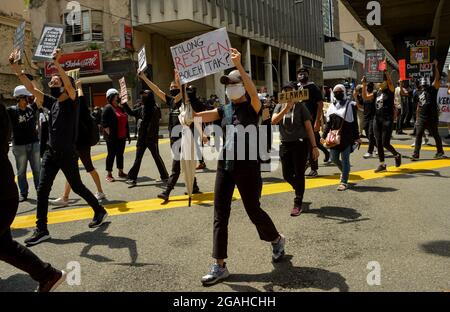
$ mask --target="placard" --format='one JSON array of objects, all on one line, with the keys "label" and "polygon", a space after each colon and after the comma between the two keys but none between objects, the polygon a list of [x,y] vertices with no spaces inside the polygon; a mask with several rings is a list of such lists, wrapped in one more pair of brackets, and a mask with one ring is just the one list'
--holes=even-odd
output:
[{"label": "placard", "polygon": [[34,55],[32,60],[41,61],[49,61],[53,59],[52,55],[58,47],[64,32],[64,25],[45,24],[38,44]]},{"label": "placard", "polygon": [[139,72],[142,72],[146,70],[148,66],[147,63],[146,53],[145,46],[138,52],[138,68]]},{"label": "placard", "polygon": [[181,84],[185,84],[193,81],[228,69],[234,67],[231,57],[231,45],[226,28],[222,28],[215,31],[210,32],[194,38],[172,47],[171,50],[174,64],[180,75]]},{"label": "placard", "polygon": [[284,92],[278,94],[278,99],[279,103],[285,103],[289,101],[298,102],[305,101],[309,100],[309,90],[307,89],[303,89],[303,90]]},{"label": "placard", "polygon": [[121,104],[124,104],[128,102],[128,91],[127,89],[125,77],[121,77],[123,78],[119,79],[120,88],[120,92]]},{"label": "placard", "polygon": [[75,70],[70,70],[65,73],[70,77],[72,77],[76,82],[80,77],[80,69],[73,69]]},{"label": "placard", "polygon": [[419,39],[415,40],[405,41],[406,51],[406,71],[408,78],[412,78],[417,79],[421,77],[431,77],[433,74],[433,61],[435,58],[435,39]]},{"label": "placard", "polygon": [[15,33],[14,42],[14,51],[18,51],[18,53],[14,61],[16,64],[17,62],[21,63],[23,59],[24,48],[25,44],[25,33],[26,23],[24,20],[16,29]]},{"label": "placard", "polygon": [[365,58],[365,75],[368,82],[378,83],[384,81],[384,69],[386,68],[385,57],[385,50],[367,50]]},{"label": "placard", "polygon": [[448,88],[444,87],[446,88],[440,88],[438,93],[438,97],[437,101],[439,110],[439,121],[441,122],[450,123],[450,95],[448,95]]}]

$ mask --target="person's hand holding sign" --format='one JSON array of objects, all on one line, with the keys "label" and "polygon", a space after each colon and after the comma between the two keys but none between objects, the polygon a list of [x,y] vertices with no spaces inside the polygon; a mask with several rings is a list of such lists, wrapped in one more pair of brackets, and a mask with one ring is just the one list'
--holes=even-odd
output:
[{"label": "person's hand holding sign", "polygon": [[12,66],[14,64],[16,59],[18,58],[19,51],[20,50],[16,49],[10,54],[9,58],[9,62]]},{"label": "person's hand holding sign", "polygon": [[59,61],[61,57],[62,53],[61,54],[61,49],[56,49],[54,53],[53,51],[52,57],[54,61],[54,62],[59,63]]}]

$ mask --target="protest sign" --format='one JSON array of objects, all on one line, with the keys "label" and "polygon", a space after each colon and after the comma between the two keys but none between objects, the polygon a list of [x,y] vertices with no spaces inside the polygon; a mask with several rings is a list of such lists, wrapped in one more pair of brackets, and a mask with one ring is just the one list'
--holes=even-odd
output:
[{"label": "protest sign", "polygon": [[383,72],[386,67],[385,58],[385,50],[366,50],[365,67],[365,75],[368,82],[378,83],[384,81],[384,72]]},{"label": "protest sign", "polygon": [[80,69],[73,69],[75,70],[70,70],[65,73],[70,77],[72,77],[76,82],[80,77]]},{"label": "protest sign", "polygon": [[207,33],[172,47],[171,50],[174,64],[180,75],[181,84],[185,84],[193,81],[228,69],[234,67],[231,57],[230,49],[231,45],[226,28],[222,28],[215,31]]},{"label": "protest sign", "polygon": [[45,61],[52,60],[52,55],[58,47],[64,31],[64,26],[61,25],[45,24],[38,44],[34,55],[32,60],[41,61]]},{"label": "protest sign", "polygon": [[439,121],[442,122],[450,123],[450,95],[448,95],[448,89],[446,88],[440,88],[438,93],[438,97],[437,101],[439,109]]},{"label": "protest sign", "polygon": [[278,99],[279,103],[285,103],[289,101],[297,102],[310,100],[309,99],[309,90],[307,89],[303,89],[303,90],[284,92],[278,94]]},{"label": "protest sign", "polygon": [[432,62],[435,58],[435,39],[420,39],[418,40],[411,40],[405,42],[406,50],[406,70],[408,78],[432,77],[433,66]]},{"label": "protest sign", "polygon": [[139,72],[142,72],[146,70],[148,66],[147,63],[146,53],[145,46],[138,52],[138,68]]},{"label": "protest sign", "polygon": [[24,20],[17,28],[15,33],[14,42],[14,50],[19,52],[18,53],[14,61],[14,62],[18,63],[17,62],[21,63],[23,59],[24,48],[25,42],[25,31],[26,23]]},{"label": "protest sign", "polygon": [[123,78],[119,79],[120,88],[120,92],[121,104],[124,104],[128,102],[128,94],[125,77],[121,77]]}]

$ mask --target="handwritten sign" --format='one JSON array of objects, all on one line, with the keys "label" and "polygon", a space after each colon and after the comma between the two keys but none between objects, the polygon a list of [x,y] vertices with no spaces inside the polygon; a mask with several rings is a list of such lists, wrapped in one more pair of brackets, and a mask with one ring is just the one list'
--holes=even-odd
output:
[{"label": "handwritten sign", "polygon": [[120,92],[121,104],[124,104],[128,102],[128,94],[125,77],[121,77],[123,78],[119,79],[120,88]]},{"label": "handwritten sign", "polygon": [[148,66],[147,63],[146,53],[145,46],[138,52],[138,66],[139,72],[142,72],[146,70]]},{"label": "handwritten sign", "polygon": [[434,39],[418,39],[418,40],[405,41],[406,49],[406,69],[407,75],[409,78],[432,77],[433,65],[432,63],[435,57],[435,45],[436,43]]},{"label": "handwritten sign", "polygon": [[448,95],[448,89],[446,88],[440,88],[438,93],[438,97],[437,101],[439,109],[439,121],[449,123],[450,121],[450,95]]},{"label": "handwritten sign", "polygon": [[70,77],[72,77],[76,82],[80,77],[80,69],[78,68],[79,69],[70,70],[65,73]]},{"label": "handwritten sign", "polygon": [[60,25],[45,24],[43,28],[42,34],[36,49],[33,59],[37,61],[43,61],[52,60],[52,55],[58,47],[62,37],[64,30],[64,26]]},{"label": "handwritten sign", "polygon": [[365,75],[368,82],[378,83],[384,81],[384,72],[383,72],[386,68],[386,63],[384,62],[385,58],[385,50],[366,50],[365,67]]},{"label": "handwritten sign", "polygon": [[19,52],[18,53],[14,61],[15,62],[21,62],[23,59],[24,48],[25,42],[25,31],[26,23],[24,20],[17,28],[15,33],[14,42],[14,50]]},{"label": "handwritten sign", "polygon": [[297,102],[305,101],[309,100],[309,91],[308,89],[304,89],[302,90],[286,92],[279,93],[278,97],[279,103],[285,103],[290,101]]},{"label": "handwritten sign", "polygon": [[172,47],[171,50],[174,64],[180,75],[181,83],[185,84],[193,81],[225,70],[234,67],[231,59],[231,55],[230,51],[231,45],[226,28],[222,28],[215,31],[207,33]]}]

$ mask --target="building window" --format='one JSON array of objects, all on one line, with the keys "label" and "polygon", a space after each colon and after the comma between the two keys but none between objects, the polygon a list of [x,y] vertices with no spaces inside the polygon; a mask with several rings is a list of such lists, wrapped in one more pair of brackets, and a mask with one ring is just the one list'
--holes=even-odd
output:
[{"label": "building window", "polygon": [[67,15],[70,13],[65,13],[63,16],[63,23],[65,27],[65,43],[77,42],[90,41],[103,41],[103,31],[102,12],[94,10],[85,10],[82,11],[80,23],[69,24],[67,20]]}]

